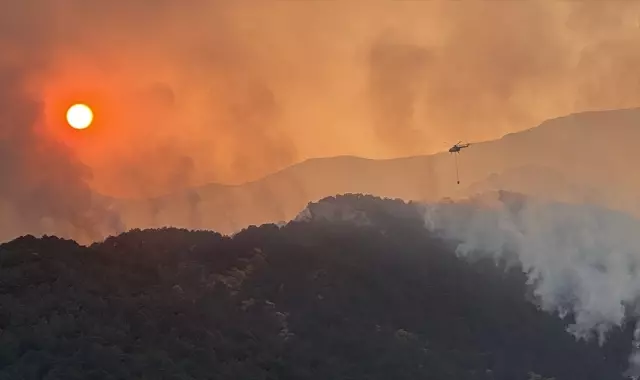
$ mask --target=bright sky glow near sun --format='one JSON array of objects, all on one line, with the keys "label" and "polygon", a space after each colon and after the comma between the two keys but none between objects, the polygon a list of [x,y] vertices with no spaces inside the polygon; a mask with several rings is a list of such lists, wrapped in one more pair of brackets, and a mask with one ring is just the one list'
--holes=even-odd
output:
[{"label": "bright sky glow near sun", "polygon": [[89,106],[82,104],[75,104],[69,108],[66,115],[67,121],[72,128],[79,129],[84,129],[90,126],[93,120],[93,113]]}]

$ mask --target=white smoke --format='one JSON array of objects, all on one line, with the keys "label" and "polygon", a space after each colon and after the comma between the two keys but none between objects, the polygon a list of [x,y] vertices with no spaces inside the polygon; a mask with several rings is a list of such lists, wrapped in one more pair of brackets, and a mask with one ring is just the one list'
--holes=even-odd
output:
[{"label": "white smoke", "polygon": [[[457,243],[456,254],[469,258],[488,256],[498,259],[516,258],[526,274],[542,309],[564,316],[572,312],[576,321],[567,329],[578,338],[589,339],[596,336],[601,345],[612,327],[621,325],[628,319],[635,319],[639,316],[635,303],[640,297],[640,221],[622,213],[587,205],[545,202],[502,192],[497,192],[455,203],[446,202],[424,206],[426,228]],[[630,374],[640,374],[640,330],[630,360]]]}]

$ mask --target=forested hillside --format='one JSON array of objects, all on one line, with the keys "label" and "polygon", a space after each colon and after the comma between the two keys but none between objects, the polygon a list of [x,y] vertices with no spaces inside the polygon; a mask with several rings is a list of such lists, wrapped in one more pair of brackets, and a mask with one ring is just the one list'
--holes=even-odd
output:
[{"label": "forested hillside", "polygon": [[[564,330],[567,322],[537,309],[527,298],[524,277],[517,268],[507,272],[490,262],[467,263],[455,257],[445,243],[429,236],[413,208],[402,202],[362,196],[345,196],[323,200],[286,226],[266,225],[247,229],[230,238],[213,232],[176,229],[134,230],[88,247],[54,237],[25,236],[0,246],[0,379],[319,379],[503,379],[610,380],[622,378],[630,348],[631,329],[616,332],[604,346],[576,340]],[[358,216],[360,223],[343,223],[319,216],[318,209]]]}]

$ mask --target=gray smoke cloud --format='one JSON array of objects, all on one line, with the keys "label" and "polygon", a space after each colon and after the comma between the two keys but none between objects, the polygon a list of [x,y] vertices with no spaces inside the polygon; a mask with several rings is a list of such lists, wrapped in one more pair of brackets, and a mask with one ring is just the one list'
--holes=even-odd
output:
[{"label": "gray smoke cloud", "polygon": [[[597,339],[602,344],[611,328],[640,317],[637,308],[640,292],[640,221],[626,214],[584,204],[570,204],[537,200],[504,192],[491,192],[462,201],[430,204],[424,206],[425,224],[428,230],[457,243],[455,253],[465,258],[486,257],[516,261],[527,275],[542,309],[564,316],[571,313],[576,320],[567,330],[579,339]],[[640,350],[635,347],[630,362],[630,374],[640,374]]]}]

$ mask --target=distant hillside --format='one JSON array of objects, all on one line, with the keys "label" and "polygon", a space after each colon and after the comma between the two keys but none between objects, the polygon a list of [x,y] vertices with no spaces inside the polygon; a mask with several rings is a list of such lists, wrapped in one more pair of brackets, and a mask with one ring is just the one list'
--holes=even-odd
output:
[{"label": "distant hillside", "polygon": [[280,228],[273,225],[249,228],[230,238],[211,232],[176,229],[134,230],[88,247],[53,237],[35,238],[28,235],[0,246],[0,379],[355,379],[376,379],[607,380],[621,379],[629,357],[631,329],[616,330],[603,347],[575,339],[565,331],[567,322],[544,312],[525,300],[525,279],[520,270],[506,271],[483,259],[472,264],[457,258],[448,244],[429,235],[416,207],[403,202],[358,195],[330,197],[308,207],[297,220]]},{"label": "distant hillside", "polygon": [[501,190],[529,195],[537,198],[574,203],[572,202],[598,204],[605,204],[597,185],[581,182],[570,175],[563,174],[558,170],[536,165],[526,165],[507,169],[500,173],[491,174],[485,179],[469,185],[462,193],[471,196]]},{"label": "distant hillside", "polygon": [[[633,169],[640,156],[635,145],[640,139],[640,109],[630,109],[581,113],[546,121],[536,128],[508,135],[498,140],[474,144],[459,155],[461,185],[456,185],[454,159],[449,153],[388,160],[374,160],[352,157],[340,157],[308,160],[254,182],[238,186],[209,185],[158,199],[117,202],[117,208],[123,212],[125,224],[130,227],[150,227],[166,225],[214,229],[224,233],[233,232],[252,224],[290,220],[308,203],[334,194],[361,193],[408,200],[430,200],[467,195],[479,189],[507,188],[538,196],[569,198],[579,201],[595,202],[615,208],[640,212],[640,206],[636,194],[640,193],[640,180]],[[526,185],[521,182],[525,177]]]}]

